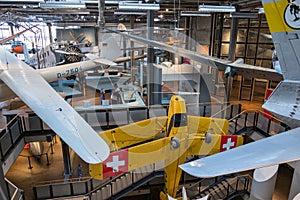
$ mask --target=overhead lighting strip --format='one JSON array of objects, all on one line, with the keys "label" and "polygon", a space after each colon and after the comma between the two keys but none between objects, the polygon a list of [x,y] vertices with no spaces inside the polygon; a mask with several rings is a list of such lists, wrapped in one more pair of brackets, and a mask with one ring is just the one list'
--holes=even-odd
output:
[{"label": "overhead lighting strip", "polygon": [[199,11],[205,13],[210,13],[219,12],[221,13],[228,12],[226,13],[231,12],[236,12],[236,10],[235,6],[223,6],[207,5],[199,5]]},{"label": "overhead lighting strip", "polygon": [[198,11],[181,11],[180,14],[180,16],[185,16],[198,17],[200,16],[205,17],[209,17],[212,15],[209,13],[205,13]]},{"label": "overhead lighting strip", "polygon": [[254,18],[258,18],[258,13],[254,13],[240,12],[232,12],[231,14],[230,12],[230,17],[235,18],[243,18],[247,19],[252,18],[252,19]]},{"label": "overhead lighting strip", "polygon": [[147,13],[142,11],[127,11],[121,10],[117,10],[113,12],[115,13],[113,14],[118,15],[147,15]]},{"label": "overhead lighting strip", "polygon": [[65,9],[63,8],[68,9],[73,9],[86,8],[86,6],[85,2],[49,2],[45,3],[41,3],[38,5],[42,8],[48,8],[61,9],[59,8]]},{"label": "overhead lighting strip", "polygon": [[119,2],[119,10],[151,10],[156,11],[160,10],[160,5],[158,4],[150,4],[144,3],[138,2],[140,3],[123,2]]}]

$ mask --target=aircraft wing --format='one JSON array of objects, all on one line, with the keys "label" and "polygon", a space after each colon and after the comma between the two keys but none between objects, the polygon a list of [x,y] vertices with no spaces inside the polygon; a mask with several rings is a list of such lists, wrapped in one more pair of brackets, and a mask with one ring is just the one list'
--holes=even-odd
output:
[{"label": "aircraft wing", "polygon": [[100,58],[92,54],[86,54],[86,58],[87,57],[91,60],[92,60],[96,63],[106,65],[113,66],[117,65],[116,63],[110,60],[104,58]]},{"label": "aircraft wing", "polygon": [[38,73],[38,72],[18,59],[3,48],[0,48],[0,77],[4,83],[22,99],[42,120],[66,142],[83,160],[89,163],[98,163],[103,161],[109,156],[109,149],[107,145],[97,134],[64,99],[59,96],[54,90]]},{"label": "aircraft wing", "polygon": [[245,171],[268,166],[295,161],[300,159],[300,147],[299,143],[300,139],[300,128],[296,128],[286,132],[282,133],[263,139],[220,153],[200,159],[187,163],[178,166],[183,170],[191,175],[205,178],[218,176],[228,174]]},{"label": "aircraft wing", "polygon": [[281,81],[283,78],[281,74],[276,71],[277,70],[262,67],[244,64],[233,62],[227,60],[221,59],[206,55],[200,54],[196,52],[171,45],[165,44],[165,43],[147,39],[135,35],[129,34],[123,32],[107,29],[110,31],[131,39],[138,41],[142,43],[151,45],[151,46],[160,48],[173,53],[178,54],[182,56],[209,66],[216,67],[221,71],[225,71],[225,70],[229,71],[230,75],[236,74],[237,75],[242,75],[249,78],[259,78],[271,80],[276,81]]},{"label": "aircraft wing", "polygon": [[112,152],[113,151],[127,147],[156,138],[162,131],[166,124],[167,118],[167,116],[163,116],[161,117],[157,117],[144,120],[127,125],[116,128],[101,132],[99,134],[106,142],[109,146]]},{"label": "aircraft wing", "polygon": [[[127,62],[131,60],[131,57],[129,56],[125,56],[127,57],[119,57],[114,60],[115,63],[120,63]],[[139,56],[134,56],[133,59],[136,60],[141,59],[146,57],[146,55],[141,55]]]}]

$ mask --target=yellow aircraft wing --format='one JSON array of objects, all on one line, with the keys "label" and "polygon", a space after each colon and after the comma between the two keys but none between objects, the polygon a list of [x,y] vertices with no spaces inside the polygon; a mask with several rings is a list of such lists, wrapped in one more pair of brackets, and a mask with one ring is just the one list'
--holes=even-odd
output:
[{"label": "yellow aircraft wing", "polygon": [[162,117],[158,117],[145,120],[141,121],[135,123],[120,127],[101,132],[99,134],[105,141],[108,144],[111,151],[116,151],[120,149],[134,145],[157,137],[162,133],[165,126],[167,119],[166,115]]},{"label": "yellow aircraft wing", "polygon": [[228,150],[243,144],[243,136],[225,135],[228,133],[229,125],[228,120],[219,118],[202,117],[194,116],[188,116],[188,125],[189,123],[188,129],[189,133],[193,133],[193,138],[190,138],[190,142],[188,151],[188,155],[204,155],[202,156],[211,155],[220,152]]},{"label": "yellow aircraft wing", "polygon": [[162,161],[164,161],[164,165],[168,166],[184,155],[184,162],[185,158],[185,154],[190,155],[210,155],[221,151],[228,150],[222,146],[227,144],[228,139],[232,145],[234,143],[236,144],[228,147],[229,148],[233,148],[242,144],[242,136],[222,135],[213,134],[210,143],[205,143],[205,135],[194,138],[187,138],[180,140],[180,146],[175,149],[171,146],[171,137],[167,137],[152,141],[132,147],[126,149],[122,149],[118,151],[112,152],[106,160],[102,163],[89,165],[90,170],[90,174],[92,177],[100,180],[114,176],[145,166]]},{"label": "yellow aircraft wing", "polygon": [[228,120],[224,119],[216,118],[205,117],[193,116],[188,116],[188,124],[189,124],[188,128],[189,132],[199,134],[204,134],[208,132],[212,134],[227,134],[229,126],[229,124]]}]

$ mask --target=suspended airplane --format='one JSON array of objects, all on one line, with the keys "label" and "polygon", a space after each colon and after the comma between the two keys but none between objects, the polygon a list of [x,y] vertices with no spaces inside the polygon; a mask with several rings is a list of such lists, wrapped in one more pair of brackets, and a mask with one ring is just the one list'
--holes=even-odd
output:
[{"label": "suspended airplane", "polygon": [[56,92],[54,90],[46,81],[51,81],[87,70],[94,68],[102,64],[113,63],[107,60],[98,58],[98,59],[75,63],[37,70],[35,70],[31,67],[18,59],[12,54],[0,46],[0,101],[4,101],[17,96],[21,99],[55,132],[87,163],[98,163],[104,161],[109,154],[109,149],[107,145],[78,113]]},{"label": "suspended airplane", "polygon": [[[46,46],[42,49],[35,55],[30,58],[29,63],[32,66],[39,69],[51,67],[63,64],[78,62],[85,58],[88,54],[99,53],[99,50],[95,51],[94,49],[98,49],[98,46],[88,47],[89,49],[93,48],[92,52],[86,51],[86,48],[79,45],[72,45],[65,43],[62,45],[58,42]],[[103,37],[102,44],[100,48],[100,58],[104,59],[109,60],[115,63],[121,63],[130,61],[132,58],[135,60],[141,59],[146,57],[146,55],[137,55],[132,57],[130,56],[120,57],[120,55],[123,55],[118,45],[116,40],[109,34],[104,34]],[[112,63],[105,65],[108,66],[113,66]]]},{"label": "suspended airplane", "polygon": [[160,193],[160,198],[164,200],[168,200],[168,195],[175,198],[177,194],[178,187],[182,172],[177,165],[184,163],[188,156],[210,155],[218,152],[227,150],[243,144],[243,136],[226,135],[230,123],[225,119],[202,117],[187,115],[185,101],[182,97],[175,95],[171,98],[168,112],[168,116],[156,117],[145,120],[128,125],[112,129],[98,133],[101,137],[109,146],[111,152],[109,156],[103,163],[97,164],[89,164],[90,174],[93,178],[99,179],[103,179],[118,175],[144,166],[163,161],[165,173],[165,191]]},{"label": "suspended airplane", "polygon": [[173,45],[169,45],[159,41],[151,40],[135,35],[122,32],[115,30],[107,29],[107,30],[118,34],[130,39],[159,48],[190,59],[215,68],[219,69],[220,71],[224,71],[227,76],[239,75],[250,78],[258,78],[271,80],[276,81],[282,81],[282,75],[276,71],[277,70],[256,66],[241,63],[239,59],[235,62],[214,57],[197,53],[197,52],[181,48]]},{"label": "suspended airplane", "polygon": [[269,166],[300,160],[300,145],[299,147],[300,136],[299,131],[300,119],[299,102],[300,104],[300,65],[299,61],[300,55],[299,43],[300,25],[294,14],[290,11],[293,3],[298,3],[298,1],[290,3],[288,0],[264,0],[262,1],[269,26],[272,36],[284,79],[279,84],[269,98],[263,105],[263,108],[271,112],[284,122],[294,129],[248,144],[233,150],[197,160],[179,166],[186,172],[194,176],[201,177],[213,177],[228,174]]}]

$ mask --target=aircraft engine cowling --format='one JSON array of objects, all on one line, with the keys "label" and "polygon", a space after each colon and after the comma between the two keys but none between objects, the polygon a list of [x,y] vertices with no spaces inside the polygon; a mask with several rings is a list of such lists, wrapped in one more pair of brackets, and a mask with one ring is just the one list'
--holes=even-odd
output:
[{"label": "aircraft engine cowling", "polygon": [[67,63],[71,63],[78,62],[82,60],[82,53],[79,47],[75,46],[71,45],[73,46],[69,46],[64,50],[69,53],[74,53],[72,54],[65,54],[64,56],[65,60]]}]

